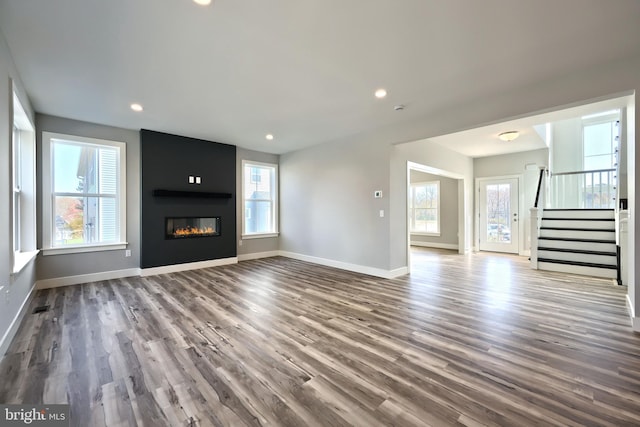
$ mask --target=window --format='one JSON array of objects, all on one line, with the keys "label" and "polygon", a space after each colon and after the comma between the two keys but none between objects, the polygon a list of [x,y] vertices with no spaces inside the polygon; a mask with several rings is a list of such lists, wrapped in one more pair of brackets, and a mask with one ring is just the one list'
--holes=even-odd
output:
[{"label": "window", "polygon": [[11,175],[12,193],[10,210],[12,230],[11,236],[12,254],[12,273],[19,273],[23,267],[37,255],[36,240],[36,209],[35,202],[36,198],[35,171],[35,135],[34,128],[14,89],[12,100],[13,124],[11,143]]},{"label": "window", "polygon": [[43,232],[44,254],[78,252],[114,249],[124,249],[126,245],[125,143],[119,142],[48,133],[44,131],[43,136],[43,211],[44,215]]},{"label": "window", "polygon": [[21,140],[20,129],[17,127],[15,119],[14,121],[12,139],[12,156],[13,172],[12,176],[13,182],[13,213],[12,217],[13,227],[13,252],[20,252],[21,246],[21,219],[20,221],[21,206],[23,199],[22,193],[21,162],[23,156],[21,152]]},{"label": "window", "polygon": [[411,233],[432,235],[440,235],[440,212],[439,208],[440,202],[440,181],[431,181],[433,182],[416,183],[412,183],[410,187],[410,198],[409,202],[410,206],[410,229]]},{"label": "window", "polygon": [[252,167],[251,170],[251,183],[254,184],[259,184],[261,181],[261,169],[256,167]]},{"label": "window", "polygon": [[588,171],[594,170],[611,169],[615,168],[616,157],[615,152],[618,142],[618,135],[619,111],[616,110],[586,117],[583,117],[583,170]]},{"label": "window", "polygon": [[277,182],[278,176],[277,165],[245,161],[242,161],[243,175],[242,181],[243,189],[243,209],[244,215],[242,220],[243,226],[242,232],[243,238],[252,237],[270,237],[278,234],[277,226],[278,222],[277,213],[277,197],[278,187]]}]

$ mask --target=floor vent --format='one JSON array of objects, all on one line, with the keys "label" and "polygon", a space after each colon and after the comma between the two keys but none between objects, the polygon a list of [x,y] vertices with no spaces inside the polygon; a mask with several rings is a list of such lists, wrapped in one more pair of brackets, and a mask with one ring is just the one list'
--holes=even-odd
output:
[{"label": "floor vent", "polygon": [[48,305],[42,305],[44,306],[39,306],[34,309],[33,314],[42,313],[42,312],[46,312],[49,310],[50,306]]}]

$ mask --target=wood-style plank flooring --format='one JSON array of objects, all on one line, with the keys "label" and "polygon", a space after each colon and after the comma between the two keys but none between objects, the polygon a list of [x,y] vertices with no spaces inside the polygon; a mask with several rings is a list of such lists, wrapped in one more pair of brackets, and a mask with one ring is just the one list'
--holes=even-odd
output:
[{"label": "wood-style plank flooring", "polygon": [[609,281],[530,270],[525,258],[492,254],[459,255],[448,251],[415,249],[411,276],[385,280],[278,257],[188,272],[98,282],[37,292],[31,308],[49,304],[48,312],[27,315],[0,368],[0,403],[70,403],[73,426],[419,426],[482,425],[517,426],[640,425],[640,336],[632,332],[625,304],[625,289]]}]

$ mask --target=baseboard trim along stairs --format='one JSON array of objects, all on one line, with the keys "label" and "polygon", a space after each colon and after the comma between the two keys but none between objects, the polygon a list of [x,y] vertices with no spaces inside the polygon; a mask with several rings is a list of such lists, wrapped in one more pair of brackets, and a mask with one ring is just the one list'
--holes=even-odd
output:
[{"label": "baseboard trim along stairs", "polygon": [[613,209],[544,209],[538,240],[538,268],[544,270],[562,272],[614,279],[618,277],[618,262],[615,231],[615,214]]}]

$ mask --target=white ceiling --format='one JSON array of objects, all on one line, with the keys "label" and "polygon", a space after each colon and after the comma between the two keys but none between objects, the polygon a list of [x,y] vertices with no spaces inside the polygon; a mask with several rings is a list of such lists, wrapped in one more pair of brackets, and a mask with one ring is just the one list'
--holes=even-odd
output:
[{"label": "white ceiling", "polygon": [[[268,152],[281,153],[356,134],[394,126],[449,108],[610,61],[640,55],[640,0],[562,0],[305,0],[215,0],[211,7],[199,7],[190,0],[0,0],[0,26],[34,107],[38,112],[132,129],[145,128],[211,140]],[[374,99],[373,91],[384,86],[390,94],[383,100]],[[140,102],[146,110],[138,115],[128,108],[131,102]],[[393,111],[396,104],[406,104],[404,112]],[[275,141],[265,141],[267,132],[275,135]]]},{"label": "white ceiling", "polygon": [[[437,143],[467,156],[475,158],[541,149],[547,147],[546,139],[545,124],[623,108],[627,106],[629,101],[628,96],[624,96],[564,109],[485,126],[432,138],[427,139]],[[519,131],[519,137],[513,141],[509,142],[502,141],[497,137],[500,133],[513,130]]]}]

